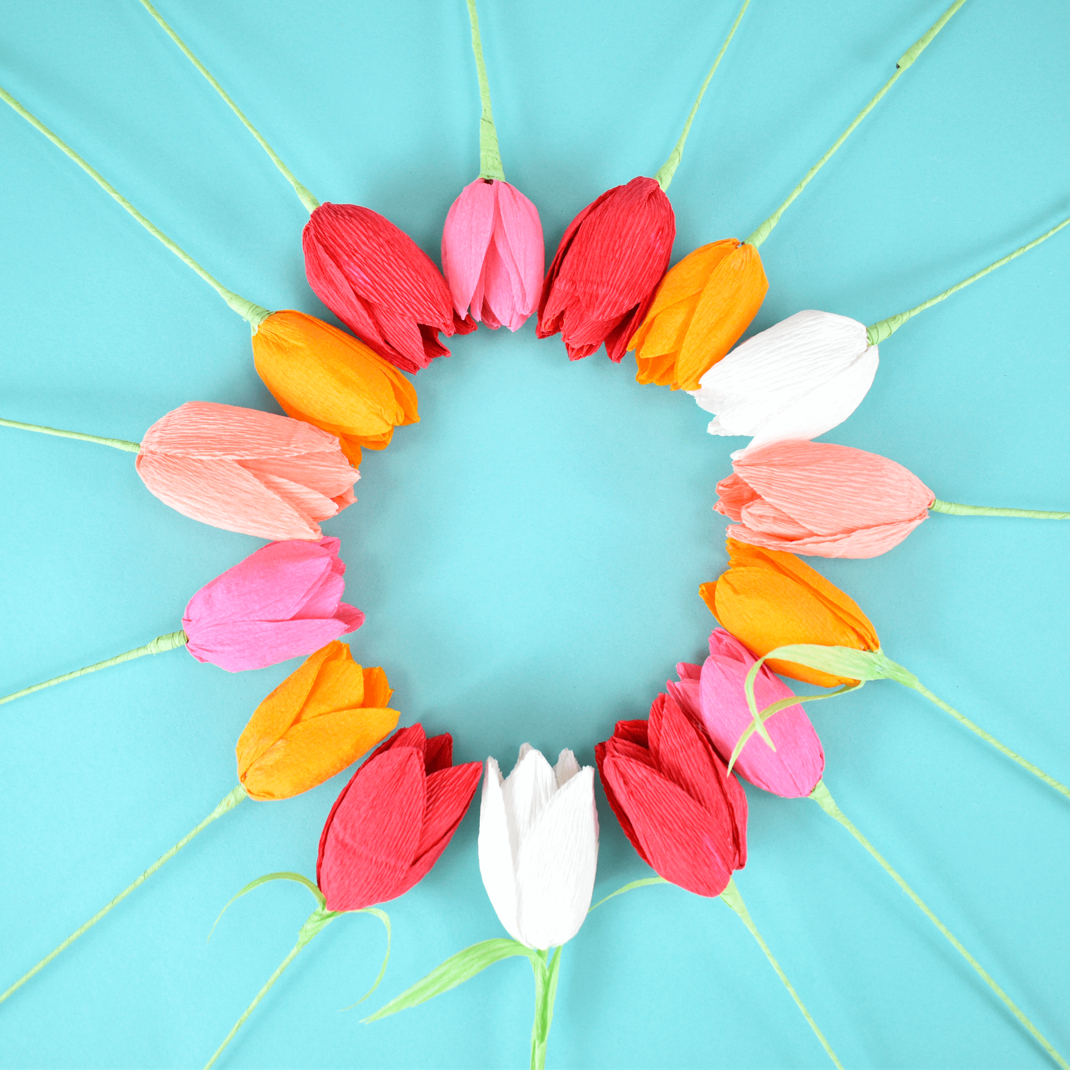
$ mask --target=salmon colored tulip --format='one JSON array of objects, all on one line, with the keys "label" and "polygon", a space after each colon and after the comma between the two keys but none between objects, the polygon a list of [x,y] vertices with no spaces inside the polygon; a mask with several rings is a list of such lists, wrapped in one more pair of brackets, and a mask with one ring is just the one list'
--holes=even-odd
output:
[{"label": "salmon colored tulip", "polygon": [[416,392],[406,377],[361,341],[315,318],[295,311],[274,312],[261,322],[252,339],[256,371],[285,412],[338,436],[342,450],[354,465],[360,465],[362,447],[380,451],[390,443],[394,427],[419,422]]},{"label": "salmon colored tulip", "polygon": [[342,454],[337,436],[301,418],[294,419],[247,408],[204,402],[188,402],[159,419],[145,434],[135,463],[139,476],[154,495],[185,516],[228,530],[275,540],[303,539],[316,540],[323,536],[317,522],[332,517],[356,500],[351,489],[359,476]]},{"label": "salmon colored tulip", "polygon": [[313,210],[302,234],[307,281],[326,306],[378,355],[404,371],[416,372],[438,356],[449,356],[449,350],[438,341],[438,334],[466,334],[476,329],[475,321],[454,314],[449,288],[432,261],[412,239],[382,215],[358,205],[322,203]]},{"label": "salmon colored tulip", "polygon": [[756,246],[729,238],[700,247],[682,260],[665,275],[655,292],[653,301],[627,346],[635,351],[638,366],[637,381],[688,390],[698,389],[702,375],[725,356],[755,318],[769,286]]},{"label": "salmon colored tulip", "polygon": [[869,558],[893,548],[927,517],[935,494],[906,468],[884,457],[842,445],[797,440],[773,443],[744,453],[734,461],[734,474],[716,485],[720,499],[714,508],[740,525],[728,528],[730,538],[775,550],[829,557]]},{"label": "salmon colored tulip", "polygon": [[[728,538],[729,567],[716,581],[702,585],[700,594],[719,623],[759,658],[781,646],[792,644],[817,644],[877,652],[881,646],[873,625],[854,601],[809,566],[791,554],[742,543]],[[859,682],[793,663],[773,660],[766,663],[775,673],[827,687]]]},{"label": "salmon colored tulip", "polygon": [[335,640],[312,655],[261,702],[241,734],[236,747],[239,779],[247,794],[254,799],[284,799],[312,789],[348,766],[394,728],[400,714],[387,706],[392,692],[382,668],[364,669],[353,661],[348,645]]}]

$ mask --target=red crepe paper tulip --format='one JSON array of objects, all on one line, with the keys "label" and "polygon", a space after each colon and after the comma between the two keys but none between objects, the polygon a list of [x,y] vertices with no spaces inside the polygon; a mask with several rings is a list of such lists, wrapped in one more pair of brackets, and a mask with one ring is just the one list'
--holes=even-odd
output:
[{"label": "red crepe paper tulip", "polygon": [[345,564],[338,558],[339,539],[326,537],[317,542],[294,540],[273,543],[257,551],[201,588],[188,603],[181,625],[188,636],[187,650],[199,661],[212,663],[230,672],[266,667],[299,655],[309,655],[345,633],[352,632],[364,624],[364,613],[343,602]]},{"label": "red crepe paper tulip", "polygon": [[449,350],[439,342],[438,335],[466,334],[476,329],[475,321],[454,314],[449,287],[431,260],[410,237],[378,213],[360,206],[323,203],[313,211],[302,235],[308,283],[328,308],[374,351],[401,370],[413,373],[424,367],[435,357],[449,355]]},{"label": "red crepe paper tulip", "polygon": [[452,738],[448,733],[428,739],[419,724],[398,731],[362,764],[337,799],[322,831],[317,864],[317,882],[330,911],[356,911],[401,896],[426,875],[448,844],[470,804],[483,769],[480,762],[452,766]]},{"label": "red crepe paper tulip", "polygon": [[188,402],[164,416],[147,430],[135,462],[138,474],[151,492],[178,512],[216,527],[275,540],[303,539],[318,540],[323,536],[317,522],[332,517],[356,500],[351,490],[359,475],[340,451],[338,437],[302,421],[251,409],[205,402]]},{"label": "red crepe paper tulip", "polygon": [[[681,680],[667,684],[671,695],[690,717],[703,725],[716,751],[727,763],[740,737],[753,723],[744,688],[745,678],[757,659],[738,639],[719,627],[709,637],[710,655],[701,667],[683,662],[676,667]],[[772,749],[755,733],[739,753],[734,768],[742,777],[764,790],[788,798],[809,796],[823,776],[824,754],[819,738],[801,705],[795,704],[776,713],[765,724],[776,748]],[[759,710],[794,696],[792,691],[764,664],[755,679],[754,692]]]},{"label": "red crepe paper tulip", "polygon": [[716,485],[720,499],[714,508],[740,525],[727,529],[730,538],[769,549],[825,557],[869,558],[893,548],[926,518],[936,496],[908,469],[884,457],[842,445],[805,441],[775,442],[745,453],[734,461],[734,474]]},{"label": "red crepe paper tulip", "polygon": [[620,363],[629,341],[647,313],[656,287],[668,267],[675,231],[674,210],[655,178],[638,177],[603,194],[577,215],[565,232],[545,279],[539,310],[537,334],[541,339],[560,332],[571,361],[594,354],[603,343],[611,360]]},{"label": "red crepe paper tulip", "polygon": [[463,189],[448,211],[442,238],[442,266],[458,318],[470,316],[494,330],[503,324],[515,332],[535,310],[540,296],[544,263],[544,239],[538,212],[534,204],[514,187],[505,181],[478,178]]},{"label": "red crepe paper tulip", "polygon": [[618,721],[612,738],[595,746],[596,759],[606,796],[625,833],[641,857],[665,879],[699,895],[718,896],[725,892],[734,871],[745,866],[747,804],[743,789],[712,746],[702,729],[689,718],[671,697],[660,693],[652,705],[649,721]]}]

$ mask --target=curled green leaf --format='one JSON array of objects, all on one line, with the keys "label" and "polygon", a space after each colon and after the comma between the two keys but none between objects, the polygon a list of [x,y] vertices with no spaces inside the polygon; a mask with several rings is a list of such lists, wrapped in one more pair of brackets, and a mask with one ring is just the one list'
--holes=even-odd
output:
[{"label": "curled green leaf", "polygon": [[378,974],[372,986],[356,1003],[344,1008],[340,1008],[340,1011],[350,1010],[366,1000],[379,986],[385,974],[391,951],[392,933],[390,920],[385,911],[375,907],[369,907],[355,912],[371,914],[379,918],[386,931],[387,944],[385,954]]},{"label": "curled green leaf", "polygon": [[301,874],[286,871],[265,875],[249,883],[229,900],[214,922],[207,941],[210,941],[215,928],[229,907],[239,898],[263,884],[271,881],[283,879],[292,881],[303,885],[309,889],[316,899],[321,911],[325,911],[326,900],[323,894],[315,884]]}]

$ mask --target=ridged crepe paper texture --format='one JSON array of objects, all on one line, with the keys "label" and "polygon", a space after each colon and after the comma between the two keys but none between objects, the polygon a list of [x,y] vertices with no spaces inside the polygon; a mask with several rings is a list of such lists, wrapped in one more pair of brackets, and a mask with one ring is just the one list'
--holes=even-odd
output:
[{"label": "ridged crepe paper texture", "polygon": [[[643,718],[679,662],[702,664],[714,619],[695,593],[727,565],[713,486],[748,439],[707,436],[711,418],[678,391],[636,386],[633,359],[569,361],[558,338],[536,341],[533,325],[440,339],[453,353],[416,373],[421,423],[398,427],[387,451],[364,451],[356,504],[319,524],[347,564],[345,597],[368,618],[347,640],[359,665],[385,667],[403,723],[454,734],[457,762],[497,757],[506,775],[525,739],[553,762],[564,745],[586,766],[616,720]],[[1067,175],[1065,5],[1042,1],[1007,12],[985,0],[970,0],[806,189],[760,249],[771,285],[751,333],[813,308],[871,323],[944,288],[1056,219]],[[233,676],[172,650],[4,706],[4,918],[2,965],[7,980],[39,959],[211,811],[235,779],[234,745],[252,711],[302,660]],[[8,108],[0,157],[5,416],[139,441],[155,420],[192,398],[282,414],[252,368],[248,324]],[[252,879],[274,870],[312,874],[316,841],[346,773],[280,805],[244,803],[197,838],[98,926],[2,1006],[5,1062],[15,1066],[201,1066],[287,952],[314,902],[305,889],[277,881],[236,903],[205,942],[221,906]],[[161,11],[319,199],[377,210],[436,260],[447,210],[476,173],[478,105],[465,6],[318,4],[316,22],[296,3],[190,5],[157,0]],[[6,86],[224,282],[263,304],[336,321],[306,285],[298,236],[309,215],[267,156],[140,5],[0,5]],[[888,682],[805,708],[822,740],[834,799],[1061,1049],[1070,984],[1065,946],[1065,804],[904,688]],[[857,844],[811,802],[783,803],[747,785],[749,865],[735,879],[758,926],[846,1066],[1022,1068],[1052,1065]],[[945,499],[1057,509],[1068,500],[1056,460],[1066,453],[1065,233],[910,322],[885,343],[872,389],[849,420],[821,438],[895,459]],[[174,630],[192,594],[267,542],[191,522],[148,495],[121,451],[5,430],[0,661],[15,688]],[[667,157],[737,3],[666,4],[479,5],[506,178],[540,208],[550,260],[571,218],[603,192],[657,166]],[[1062,706],[1065,575],[1059,526],[935,515],[890,552],[870,561],[803,558],[865,610],[886,650],[941,696],[1059,776],[1070,768]],[[505,960],[445,996],[366,1027],[358,1020],[464,947],[505,934],[479,878],[475,805],[428,877],[388,906],[396,937],[383,986],[357,1010],[339,1015],[375,982],[385,942],[373,917],[332,924],[275,986],[217,1066],[526,1066],[534,1006],[530,960]],[[547,1065],[707,1066],[712,1044],[724,1065],[819,1066],[823,1056],[748,935],[721,904],[657,886],[619,896],[594,911],[563,953]],[[671,263],[717,238],[745,238],[839,134],[946,4],[753,3],[702,103],[670,192],[678,234]],[[601,833],[595,900],[648,874],[596,787]],[[642,992],[641,1024],[621,1017]]]}]

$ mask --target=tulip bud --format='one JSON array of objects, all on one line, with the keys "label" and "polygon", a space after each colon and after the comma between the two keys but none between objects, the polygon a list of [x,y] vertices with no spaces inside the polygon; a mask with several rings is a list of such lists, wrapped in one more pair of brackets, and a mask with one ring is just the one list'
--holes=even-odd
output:
[{"label": "tulip bud", "polygon": [[303,421],[251,409],[206,402],[187,402],[160,419],[146,431],[135,463],[139,476],[154,495],[185,516],[228,530],[275,540],[320,539],[322,534],[317,522],[332,517],[356,500],[351,490],[359,475],[346,460],[335,435]]},{"label": "tulip bud", "polygon": [[756,248],[749,243],[730,239],[707,244],[691,253],[668,272],[657,287],[653,301],[627,347],[635,349],[638,367],[637,382],[670,385],[674,389],[696,390],[702,376],[727,354],[757,314],[769,286]]},{"label": "tulip bud", "polygon": [[908,470],[890,459],[854,448],[830,443],[792,441],[773,443],[745,452],[734,461],[734,474],[716,485],[720,498],[714,508],[741,525],[727,529],[731,538],[772,549],[825,557],[869,558],[893,548],[926,518],[936,495]]},{"label": "tulip bud", "polygon": [[471,308],[471,317],[494,330],[503,324],[515,332],[534,311],[539,301],[544,267],[544,239],[539,215],[533,203],[506,181],[477,179],[465,187],[449,209],[442,236],[442,265],[457,317],[467,317]]},{"label": "tulip bud", "polygon": [[416,393],[412,385],[402,374],[357,339],[313,317],[294,311],[275,312],[262,322],[252,339],[256,370],[273,396],[288,414],[338,436],[343,452],[355,466],[361,462],[361,448],[384,450],[391,440],[394,427],[419,422]]},{"label": "tulip bud", "polygon": [[240,783],[251,798],[263,800],[288,798],[311,789],[347,767],[396,726],[399,713],[387,707],[392,692],[382,668],[364,669],[353,662],[349,646],[335,640],[312,655],[261,702],[238,739],[236,751]]},{"label": "tulip bud", "polygon": [[754,436],[747,449],[752,450],[774,441],[813,439],[843,422],[859,405],[872,384],[879,362],[878,347],[867,343],[866,327],[854,319],[829,313],[809,310],[800,312],[749,338],[706,372],[693,396],[700,407],[718,415],[708,426],[709,434]]},{"label": "tulip bud", "polygon": [[449,351],[438,340],[438,332],[465,334],[477,329],[474,321],[454,315],[448,286],[430,258],[405,233],[376,212],[360,206],[323,203],[313,211],[302,235],[308,283],[325,305],[371,349],[395,367],[414,373],[438,356],[449,356]]},{"label": "tulip bud", "polygon": [[[780,646],[792,644],[815,644],[871,651],[880,650],[880,641],[871,622],[851,598],[792,554],[762,548],[728,539],[729,567],[715,582],[702,585],[699,592],[717,621],[759,658]],[[797,664],[773,659],[766,663],[775,673],[827,687],[859,682]]]},{"label": "tulip bud", "polygon": [[665,879],[698,895],[717,896],[726,890],[733,872],[745,866],[747,803],[743,789],[714,750],[703,731],[683,713],[672,698],[661,693],[652,705],[649,721],[618,722],[612,738],[595,746],[596,758],[606,796],[624,831],[641,857]]},{"label": "tulip bud", "polygon": [[294,540],[273,543],[257,551],[201,588],[188,603],[181,625],[188,636],[187,650],[199,661],[212,663],[230,672],[265,667],[296,656],[310,654],[341,635],[358,629],[364,622],[364,613],[340,601],[344,591],[345,564],[338,558],[339,539],[324,538],[316,542]]},{"label": "tulip bud", "polygon": [[542,754],[525,743],[520,749],[518,762],[504,782],[496,759],[488,757],[481,802],[478,851],[481,876],[495,912],[510,936],[529,947],[541,950],[562,946],[578,932],[590,906],[596,871],[598,847],[598,823],[594,797],[594,768],[580,768],[571,750],[562,750],[556,767],[552,768]]},{"label": "tulip bud", "polygon": [[560,332],[571,360],[593,355],[604,342],[609,359],[620,362],[628,343],[647,311],[655,288],[668,266],[675,233],[674,213],[665,193],[653,178],[638,177],[603,194],[577,215],[565,232],[545,280],[539,307],[537,335],[541,339]]},{"label": "tulip bud", "polygon": [[384,743],[359,767],[334,804],[321,835],[317,865],[317,884],[326,897],[326,909],[333,911],[359,910],[403,895],[428,873],[448,844],[472,800],[481,772],[481,763],[452,766],[452,737],[448,734],[427,739],[420,724],[402,729]]}]

